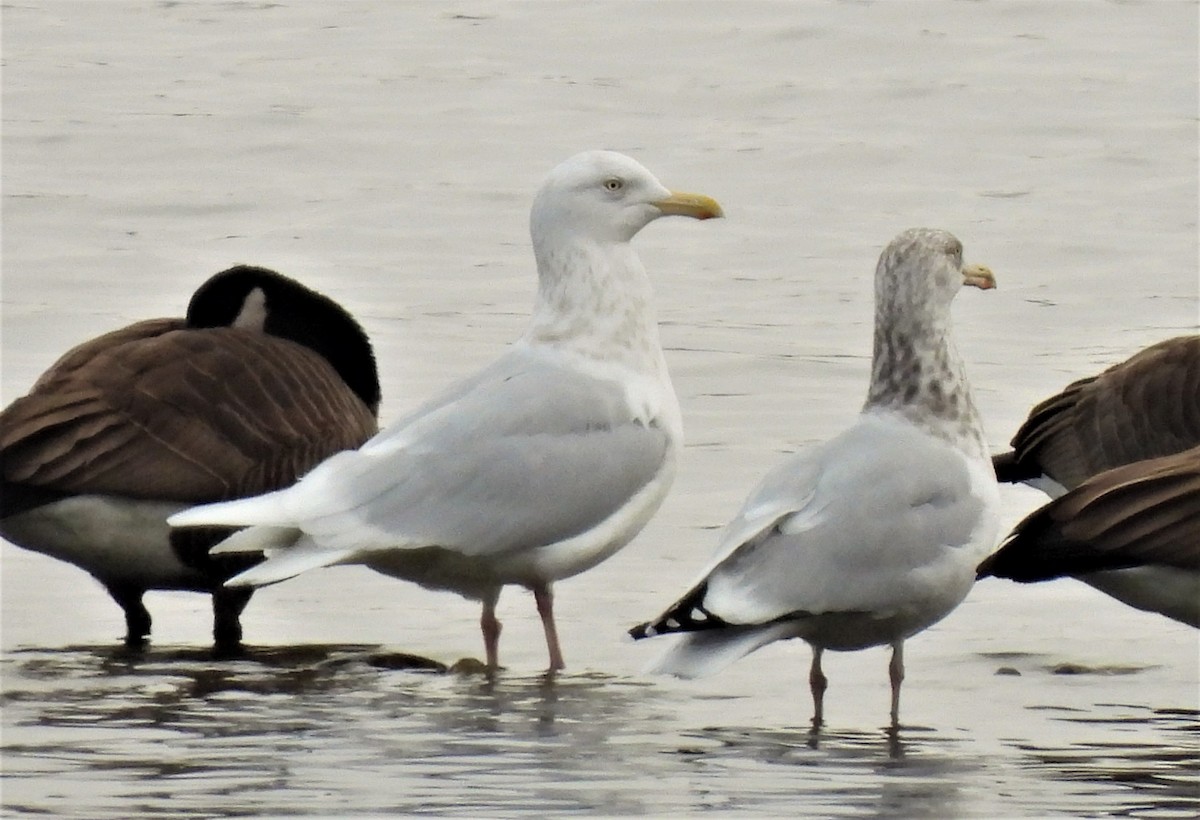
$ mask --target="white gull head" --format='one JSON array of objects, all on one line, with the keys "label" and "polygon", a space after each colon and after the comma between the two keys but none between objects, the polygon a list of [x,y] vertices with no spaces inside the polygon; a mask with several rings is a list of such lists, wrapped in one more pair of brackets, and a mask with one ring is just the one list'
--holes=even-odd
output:
[{"label": "white gull head", "polygon": [[723,216],[720,206],[708,196],[670,191],[637,161],[616,152],[599,150],[577,154],[552,170],[535,197],[530,219],[530,228],[540,284],[531,326],[523,341],[531,345],[542,345],[597,361],[614,363],[658,379],[664,372],[649,279],[630,241],[644,226],[664,215],[681,215],[703,220]]}]

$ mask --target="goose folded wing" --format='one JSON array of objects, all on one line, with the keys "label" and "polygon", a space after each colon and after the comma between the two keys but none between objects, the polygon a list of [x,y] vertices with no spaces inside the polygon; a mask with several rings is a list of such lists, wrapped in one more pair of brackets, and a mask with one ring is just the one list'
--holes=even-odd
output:
[{"label": "goose folded wing", "polygon": [[1080,379],[1035,406],[1012,440],[1013,451],[998,457],[997,472],[1002,481],[1024,480],[1044,472],[1069,489],[1100,472],[1133,462],[1176,453],[1200,443],[1200,334],[1164,340],[1095,376]]},{"label": "goose folded wing", "polygon": [[322,357],[290,341],[230,328],[177,332],[182,326],[178,320],[150,320],[91,341],[69,352],[24,396],[5,409],[0,427],[0,449],[5,481],[40,487],[62,493],[99,493],[166,500],[205,501],[263,492],[288,484],[333,452],[360,444],[376,429],[373,416]]},{"label": "goose folded wing", "polygon": [[980,572],[1025,582],[1154,564],[1200,572],[1200,453],[1199,447],[1174,455],[1138,462],[1101,473],[1067,494],[1035,511],[1018,524],[1002,547],[980,567]]}]

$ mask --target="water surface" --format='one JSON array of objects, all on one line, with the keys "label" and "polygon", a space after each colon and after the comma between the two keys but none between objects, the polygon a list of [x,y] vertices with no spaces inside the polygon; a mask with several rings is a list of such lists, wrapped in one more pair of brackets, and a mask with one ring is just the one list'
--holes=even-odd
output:
[{"label": "water surface", "polygon": [[[382,361],[385,422],[491,358],[523,329],[535,284],[525,225],[532,193],[552,165],[583,148],[609,147],[636,155],[669,186],[715,195],[729,214],[723,222],[658,221],[636,240],[657,287],[663,335],[689,438],[674,492],[640,537],[611,561],[557,588],[567,673],[551,683],[531,595],[510,589],[501,600],[503,673],[497,680],[412,666],[410,654],[446,665],[481,655],[477,605],[348,567],[313,573],[258,593],[243,619],[250,647],[245,658],[211,658],[207,599],[183,593],[150,593],[155,642],[145,655],[120,650],[121,612],[79,570],[2,545],[3,806],[6,815],[67,817],[599,813],[966,817],[1090,815],[1189,817],[1200,813],[1200,651],[1195,630],[1127,608],[1070,580],[1031,588],[989,580],[947,619],[909,643],[900,735],[887,734],[887,651],[826,656],[828,730],[810,736],[806,648],[775,644],[709,681],[681,682],[641,674],[657,647],[627,642],[625,628],[656,613],[691,581],[750,486],[786,452],[837,432],[862,403],[869,363],[872,271],[880,248],[899,231],[919,224],[950,229],[1000,278],[996,292],[964,292],[955,307],[958,334],[994,448],[1002,447],[1034,401],[1197,322],[1197,6],[1193,3],[386,3],[349,3],[10,3],[3,5],[3,402],[12,401],[69,345],[142,317],[180,314],[191,291],[211,273],[240,261],[276,267],[338,298],[363,320]],[[1040,502],[1034,491],[1004,491],[1008,524]]]}]

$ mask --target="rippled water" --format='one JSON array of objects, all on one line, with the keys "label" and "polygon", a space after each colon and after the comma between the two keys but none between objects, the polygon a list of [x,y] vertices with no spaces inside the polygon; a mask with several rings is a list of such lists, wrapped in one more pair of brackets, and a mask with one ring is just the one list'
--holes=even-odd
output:
[{"label": "rippled water", "polygon": [[414,658],[363,645],[316,645],[254,651],[250,658],[214,663],[203,650],[161,650],[136,658],[118,650],[87,647],[15,651],[5,659],[5,804],[10,812],[85,809],[88,816],[328,815],[346,811],[396,815],[447,810],[469,814],[559,813],[591,810],[608,814],[668,814],[709,810],[849,816],[995,816],[1009,813],[1019,791],[1021,810],[1036,814],[1061,810],[1186,816],[1195,810],[1196,712],[1106,703],[1093,708],[1042,707],[1045,737],[1001,739],[989,749],[967,728],[906,727],[897,738],[875,729],[833,729],[816,737],[787,717],[768,726],[722,719],[731,695],[682,700],[657,683],[591,671],[547,682],[542,676],[487,678],[408,668]]},{"label": "rippled water", "polygon": [[[673,493],[641,536],[613,560],[557,588],[567,674],[544,681],[545,651],[530,595],[509,590],[501,601],[503,673],[494,681],[446,667],[481,654],[477,605],[348,567],[313,573],[256,594],[243,619],[250,648],[243,658],[211,658],[207,600],[185,593],[150,593],[155,642],[143,656],[117,648],[121,614],[94,582],[72,568],[2,544],[2,796],[4,815],[69,817],[599,813],[966,817],[1088,815],[1191,817],[1200,813],[1200,647],[1195,630],[1127,608],[1069,580],[1035,587],[983,582],[953,615],[907,645],[901,732],[887,734],[887,652],[827,655],[829,729],[812,738],[805,647],[775,644],[709,681],[681,682],[641,674],[657,647],[628,642],[623,629],[657,612],[690,581],[751,484],[785,452],[838,431],[863,400],[871,331],[871,278],[879,248],[899,230],[920,224],[949,228],[1000,277],[996,292],[963,294],[954,308],[959,335],[993,447],[1001,447],[1034,401],[1197,321],[1197,6],[1193,3],[387,3],[351,3],[6,3],[3,7],[3,402],[12,401],[70,344],[142,317],[178,314],[198,282],[236,261],[275,266],[335,296],[363,319],[382,360],[386,421],[491,357],[522,330],[534,287],[525,223],[531,194],[548,168],[577,150],[606,146],[634,154],[671,186],[715,195],[729,214],[723,222],[659,221],[636,240],[657,287],[664,339],[690,439]],[[1041,501],[1036,492],[1004,491],[1010,523]]]}]

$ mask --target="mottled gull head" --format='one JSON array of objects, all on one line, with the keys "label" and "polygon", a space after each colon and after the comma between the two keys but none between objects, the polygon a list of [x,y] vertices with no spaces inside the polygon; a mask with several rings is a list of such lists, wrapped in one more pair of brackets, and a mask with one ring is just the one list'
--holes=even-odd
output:
[{"label": "mottled gull head", "polygon": [[943,230],[919,228],[905,231],[892,240],[881,254],[876,271],[875,288],[877,321],[938,322],[947,316],[953,299],[963,285],[970,285],[984,289],[995,288],[995,280],[990,270],[981,265],[963,266],[963,246],[955,236]]},{"label": "mottled gull head", "polygon": [[964,284],[988,290],[996,285],[991,271],[982,265],[963,266],[963,246],[950,232],[932,229],[910,229],[895,237],[880,255],[875,278],[876,311],[872,381],[866,406],[892,408],[922,428],[979,452],[984,445],[982,430],[970,393],[963,364],[954,344],[950,315],[951,302]]}]

